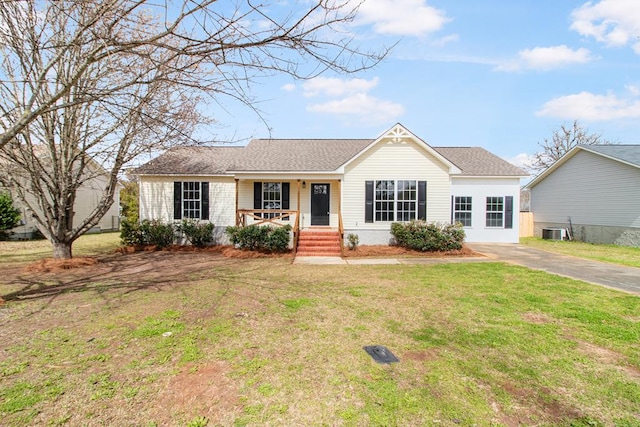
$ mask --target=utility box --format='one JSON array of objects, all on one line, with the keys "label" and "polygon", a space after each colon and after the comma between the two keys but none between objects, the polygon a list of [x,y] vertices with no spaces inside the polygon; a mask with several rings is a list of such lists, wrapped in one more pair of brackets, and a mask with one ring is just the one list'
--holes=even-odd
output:
[{"label": "utility box", "polygon": [[565,230],[561,228],[546,228],[542,229],[542,238],[546,240],[564,240],[565,234]]}]

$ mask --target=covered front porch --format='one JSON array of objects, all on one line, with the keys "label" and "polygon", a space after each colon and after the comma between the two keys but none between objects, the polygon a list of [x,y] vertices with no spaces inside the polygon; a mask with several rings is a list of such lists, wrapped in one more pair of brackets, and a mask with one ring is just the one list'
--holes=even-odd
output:
[{"label": "covered front porch", "polygon": [[342,197],[342,178],[319,176],[312,176],[278,180],[273,177],[255,176],[253,177],[235,177],[235,200],[236,226],[243,227],[254,225],[292,226],[292,247],[295,254],[299,250],[301,236],[304,232],[307,241],[313,234],[313,240],[320,240],[334,234],[341,254],[343,248],[344,232],[341,201]]}]

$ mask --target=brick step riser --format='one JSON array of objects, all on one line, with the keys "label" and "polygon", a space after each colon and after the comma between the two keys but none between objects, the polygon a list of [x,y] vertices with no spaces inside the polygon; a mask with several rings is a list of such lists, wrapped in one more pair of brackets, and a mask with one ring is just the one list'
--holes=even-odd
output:
[{"label": "brick step riser", "polygon": [[337,241],[299,241],[297,246],[340,246],[340,243]]}]

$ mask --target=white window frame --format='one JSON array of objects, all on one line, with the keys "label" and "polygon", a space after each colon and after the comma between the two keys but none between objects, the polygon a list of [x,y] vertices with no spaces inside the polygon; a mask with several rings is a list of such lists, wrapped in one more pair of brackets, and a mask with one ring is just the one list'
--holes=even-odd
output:
[{"label": "white window frame", "polygon": [[201,219],[202,201],[202,185],[200,181],[182,181],[182,218],[187,219]]},{"label": "white window frame", "polygon": [[487,228],[504,228],[505,210],[505,197],[501,196],[486,196],[486,205],[485,224]]},{"label": "white window frame", "polygon": [[414,220],[418,217],[418,180],[396,180],[383,179],[374,181],[373,218],[375,222],[406,222]]},{"label": "white window frame", "polygon": [[454,223],[459,222],[466,228],[472,227],[473,222],[472,219],[472,196],[454,196]]}]

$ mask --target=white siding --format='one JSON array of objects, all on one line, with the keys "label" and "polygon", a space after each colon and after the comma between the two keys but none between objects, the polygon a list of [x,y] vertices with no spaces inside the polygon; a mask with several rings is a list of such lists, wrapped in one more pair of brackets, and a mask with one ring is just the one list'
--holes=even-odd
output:
[{"label": "white siding", "polygon": [[140,180],[140,219],[154,219],[169,222],[173,222],[173,191],[174,181],[204,181],[209,182],[210,221],[216,226],[226,226],[235,225],[235,182],[232,177],[200,177],[186,176],[164,177],[154,177],[142,176]]},{"label": "white siding", "polygon": [[543,180],[531,189],[531,208],[536,223],[567,223],[569,217],[574,224],[631,227],[640,227],[640,169],[588,152],[581,150]]},{"label": "white siding", "polygon": [[[465,227],[466,242],[486,242],[519,243],[519,208],[520,180],[516,178],[454,178],[452,182],[452,196],[465,197],[472,197],[472,227]],[[486,197],[506,197],[513,196],[513,229],[486,227]]]},{"label": "white siding", "polygon": [[449,221],[450,180],[447,167],[415,142],[409,140],[403,140],[399,142],[384,139],[370,149],[352,163],[347,166],[343,184],[342,198],[343,219],[345,229],[354,230],[389,230],[391,222],[383,222],[365,223],[365,182],[369,180],[427,180],[427,221]]}]

